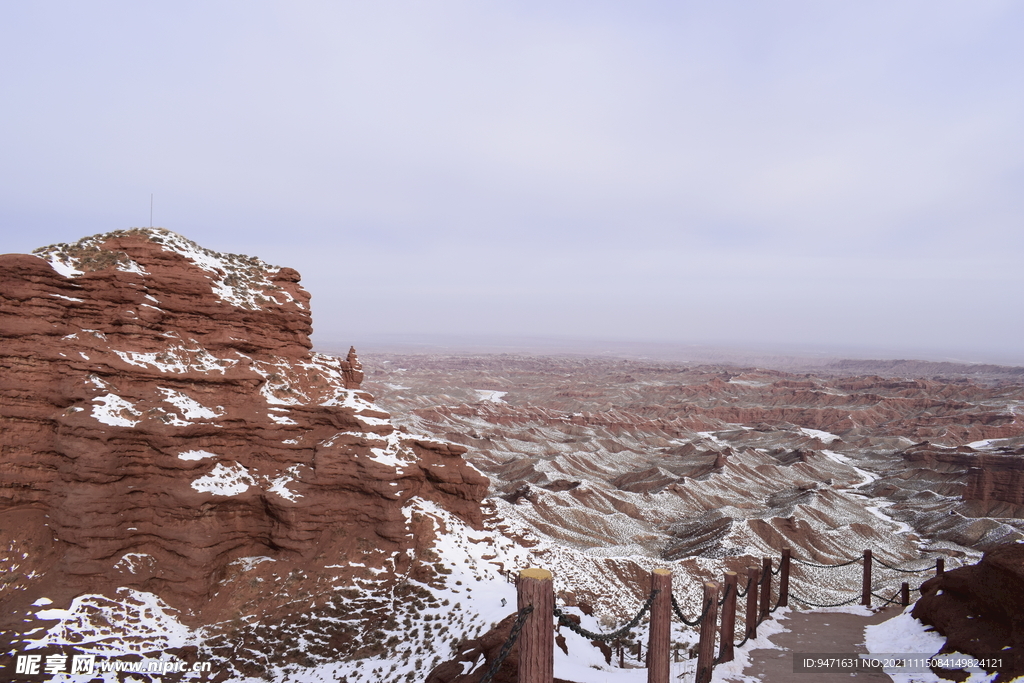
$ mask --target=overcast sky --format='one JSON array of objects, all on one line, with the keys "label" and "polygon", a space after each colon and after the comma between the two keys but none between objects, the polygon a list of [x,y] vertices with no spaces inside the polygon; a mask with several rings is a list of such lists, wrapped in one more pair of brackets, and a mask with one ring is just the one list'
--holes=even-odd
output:
[{"label": "overcast sky", "polygon": [[149,225],[150,193],[155,195],[154,222],[216,250],[250,254],[299,269],[313,298],[317,342],[363,343],[390,335],[525,336],[829,349],[1024,363],[1024,3],[971,1],[743,2],[246,2],[5,2],[0,11],[0,252],[19,252],[108,230]]}]

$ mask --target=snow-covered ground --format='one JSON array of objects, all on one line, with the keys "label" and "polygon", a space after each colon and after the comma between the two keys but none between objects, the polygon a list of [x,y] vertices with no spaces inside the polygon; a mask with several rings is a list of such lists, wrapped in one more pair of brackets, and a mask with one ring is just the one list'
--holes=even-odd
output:
[{"label": "snow-covered ground", "polygon": [[[865,643],[868,652],[873,655],[894,654],[912,654],[924,657],[930,657],[939,651],[945,643],[945,638],[934,631],[927,631],[925,625],[911,615],[912,604],[900,614],[885,622],[867,627],[865,633]],[[899,673],[886,672],[895,683],[947,683],[947,680],[929,672]],[[998,674],[988,674],[979,669],[974,669],[964,683],[991,683]],[[946,659],[969,658],[959,653],[954,653],[941,656]]]}]

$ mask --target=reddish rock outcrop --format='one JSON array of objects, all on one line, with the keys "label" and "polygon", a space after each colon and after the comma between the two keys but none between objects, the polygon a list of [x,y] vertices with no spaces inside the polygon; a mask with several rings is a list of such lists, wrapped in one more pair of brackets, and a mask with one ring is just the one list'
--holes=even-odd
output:
[{"label": "reddish rock outcrop", "polygon": [[914,617],[931,626],[948,639],[942,652],[958,652],[989,660],[1001,660],[1002,667],[986,667],[991,671],[1001,671],[995,683],[1009,681],[1024,674],[1024,544],[1008,544],[988,551],[978,564],[962,567],[930,579],[921,586],[922,595],[912,611]]},{"label": "reddish rock outcrop", "polygon": [[363,376],[354,348],[344,360],[311,352],[309,296],[294,269],[274,267],[251,257],[211,252],[165,229],[132,229],[40,249],[35,255],[0,255],[0,525],[13,541],[11,551],[21,557],[0,590],[4,626],[14,629],[25,607],[42,594],[60,604],[85,591],[101,592],[127,586],[157,594],[195,624],[235,613],[244,601],[273,600],[254,584],[245,590],[221,591],[217,588],[247,557],[274,561],[276,575],[296,566],[312,577],[321,566],[388,566],[390,571],[407,570],[416,540],[405,506],[414,498],[432,501],[476,525],[488,480],[462,459],[464,447],[400,433],[360,387]]},{"label": "reddish rock outcrop", "polygon": [[925,442],[900,452],[905,461],[937,470],[966,472],[966,487],[962,496],[965,501],[977,503],[982,510],[991,512],[1000,502],[1020,509],[996,516],[1016,516],[1024,510],[1024,449],[1005,449],[1000,452],[979,452],[968,446],[960,446],[956,448],[946,448],[934,446]]}]

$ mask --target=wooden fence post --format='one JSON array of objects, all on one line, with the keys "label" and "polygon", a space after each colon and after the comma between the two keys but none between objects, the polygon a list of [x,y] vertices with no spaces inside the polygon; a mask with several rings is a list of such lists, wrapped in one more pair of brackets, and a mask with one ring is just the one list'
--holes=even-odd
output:
[{"label": "wooden fence post", "polygon": [[764,620],[768,615],[770,611],[771,588],[772,566],[772,562],[771,558],[763,558],[762,573],[762,577],[763,584],[761,588],[760,603],[760,614],[758,619],[758,623]]},{"label": "wooden fence post", "polygon": [[869,548],[864,551],[863,568],[863,572],[862,595],[861,604],[867,606],[871,606],[871,591],[872,569],[872,552]]},{"label": "wooden fence post", "polygon": [[724,589],[725,599],[722,607],[721,624],[719,638],[719,662],[725,662],[732,661],[734,657],[734,645],[735,617],[738,577],[736,572],[725,572]]},{"label": "wooden fence post", "polygon": [[710,683],[714,666],[715,644],[715,637],[717,629],[717,613],[719,590],[718,584],[713,582],[705,582],[704,587],[704,599],[702,605],[702,614],[707,609],[706,613],[700,625],[700,635],[698,651],[696,683]]},{"label": "wooden fence post", "polygon": [[670,654],[672,607],[671,603],[672,593],[672,574],[670,570],[658,567],[651,574],[651,591],[660,591],[654,599],[651,608],[647,666],[648,670],[648,683],[670,683]]},{"label": "wooden fence post", "polygon": [[936,576],[944,575],[944,558],[939,557],[936,561]]},{"label": "wooden fence post", "polygon": [[910,603],[910,594],[909,583],[903,582],[901,585],[901,606],[908,606]]},{"label": "wooden fence post", "polygon": [[549,571],[538,568],[530,568],[520,571],[518,583],[518,605],[519,609],[532,605],[534,609],[525,622],[519,638],[519,682],[524,683],[553,683],[553,663],[554,637],[553,618],[554,600],[552,576]]},{"label": "wooden fence post", "polygon": [[778,605],[782,606],[788,606],[791,554],[791,548],[784,548],[782,551],[779,592],[780,597]]},{"label": "wooden fence post", "polygon": [[760,579],[760,571],[756,568],[748,568],[747,572],[748,580],[748,585],[746,615],[746,638],[753,639],[757,638],[757,626],[758,622],[757,618],[758,604],[758,586]]}]

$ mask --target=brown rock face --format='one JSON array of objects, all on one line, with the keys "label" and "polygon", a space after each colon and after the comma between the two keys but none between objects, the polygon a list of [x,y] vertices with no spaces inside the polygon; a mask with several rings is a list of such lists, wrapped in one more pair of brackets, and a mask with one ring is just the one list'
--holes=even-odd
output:
[{"label": "brown rock face", "polygon": [[980,658],[1001,660],[1002,667],[985,667],[1000,672],[997,682],[1012,680],[1024,673],[1024,568],[1024,544],[1008,544],[988,551],[979,563],[950,571],[926,581],[921,587],[922,596],[914,608],[912,616],[933,627],[948,639],[943,652],[960,652]]},{"label": "brown rock face", "polygon": [[59,603],[85,591],[102,592],[125,586],[154,593],[199,623],[235,609],[261,591],[217,591],[241,558],[273,559],[277,573],[291,564],[311,573],[325,564],[407,567],[415,541],[404,507],[414,497],[433,502],[476,525],[488,481],[461,458],[466,448],[399,433],[359,388],[363,375],[354,348],[345,360],[311,353],[309,296],[299,284],[299,273],[248,257],[210,252],[167,230],[118,231],[25,254],[0,255],[0,526],[14,538],[11,551],[25,554],[0,592],[6,626],[16,625],[18,612],[42,594]]},{"label": "brown rock face", "polygon": [[1024,449],[1004,449],[1000,452],[978,452],[968,446],[961,446],[954,449],[937,447],[923,442],[901,453],[905,460],[912,463],[920,463],[934,469],[957,470],[966,472],[966,486],[962,495],[963,499],[978,504],[979,509],[992,513],[1000,513],[999,507],[1003,508],[1001,516],[1020,516],[1024,509]]}]

